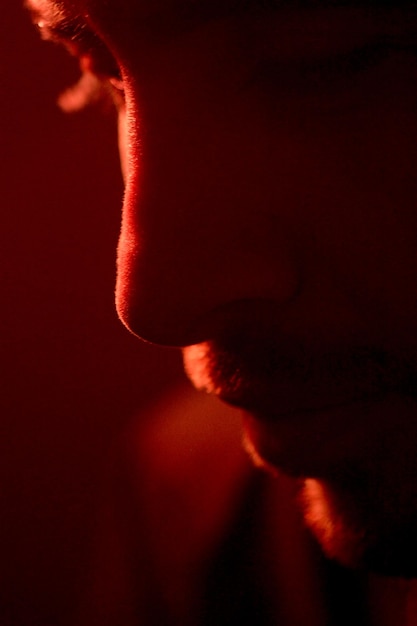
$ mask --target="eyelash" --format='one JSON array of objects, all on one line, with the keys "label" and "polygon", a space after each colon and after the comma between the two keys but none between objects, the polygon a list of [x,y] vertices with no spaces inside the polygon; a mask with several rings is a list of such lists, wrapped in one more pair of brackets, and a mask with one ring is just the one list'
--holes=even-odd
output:
[{"label": "eyelash", "polygon": [[[54,28],[38,23],[42,38],[61,44],[74,56],[79,58],[82,74],[78,82],[67,89],[58,97],[58,104],[64,112],[76,112],[92,105],[99,105],[106,109],[114,106],[118,109],[124,105],[124,85],[117,62],[102,40],[86,26],[80,27],[67,23],[66,27]],[[265,60],[258,65],[257,80],[278,75],[282,89],[286,77],[289,85],[295,85],[298,77],[304,85],[316,86],[318,81],[331,84],[339,77],[351,77],[360,72],[361,68],[371,67],[393,51],[415,50],[415,42],[396,41],[395,37],[375,41],[358,49],[342,54],[331,55],[315,62],[307,61],[291,69],[287,65],[273,59]]]},{"label": "eyelash", "polygon": [[323,93],[327,90],[331,90],[344,87],[352,80],[378,65],[394,53],[409,52],[415,53],[415,45],[408,42],[380,38],[359,48],[353,48],[347,52],[325,55],[321,58],[297,61],[292,64],[283,62],[279,59],[268,58],[259,63],[254,74],[254,81],[266,85],[276,86],[280,94],[287,93]]},{"label": "eyelash", "polygon": [[124,100],[123,90],[119,88],[114,87],[109,80],[104,80],[100,78],[93,73],[88,71],[83,71],[79,81],[60,94],[57,102],[59,107],[66,113],[71,113],[78,112],[90,106],[100,106],[105,109],[110,109],[115,105],[117,109],[123,104]]},{"label": "eyelash", "polygon": [[72,56],[78,57],[81,70],[81,76],[77,83],[71,86],[58,96],[58,106],[65,112],[77,112],[91,105],[99,105],[106,109],[114,107],[119,108],[124,104],[124,86],[119,68],[112,54],[101,40],[86,27],[81,29],[68,27],[64,30],[54,29],[47,26],[40,27],[42,38],[63,45]]}]

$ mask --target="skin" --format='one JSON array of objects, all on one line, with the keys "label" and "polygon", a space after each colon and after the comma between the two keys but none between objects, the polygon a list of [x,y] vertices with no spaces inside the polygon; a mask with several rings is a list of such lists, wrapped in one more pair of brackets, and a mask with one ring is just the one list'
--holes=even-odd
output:
[{"label": "skin", "polygon": [[83,19],[111,53],[121,70],[125,100],[119,104],[121,154],[126,186],[118,260],[117,307],[121,319],[132,332],[148,341],[184,348],[186,370],[196,385],[243,409],[247,446],[257,463],[292,474],[300,482],[306,519],[329,555],[349,565],[363,565],[390,574],[415,575],[416,472],[417,285],[417,56],[412,46],[417,20],[411,10],[353,7],[278,8],[233,13],[228,5],[171,1],[94,0],[60,4]]}]

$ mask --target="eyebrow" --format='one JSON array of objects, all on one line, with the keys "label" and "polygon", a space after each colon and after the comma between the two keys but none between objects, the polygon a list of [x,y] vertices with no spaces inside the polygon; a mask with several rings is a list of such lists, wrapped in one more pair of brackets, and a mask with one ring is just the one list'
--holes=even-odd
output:
[{"label": "eyebrow", "polygon": [[[186,9],[188,3],[195,10],[206,10],[210,6],[216,10],[223,5],[229,6],[229,10],[241,11],[255,7],[269,9],[291,8],[295,9],[308,8],[354,7],[393,8],[402,8],[415,6],[415,0],[225,0],[202,0],[185,2],[180,0],[178,4],[178,11]],[[82,21],[82,15],[75,7],[73,2],[67,2],[63,0],[24,0],[25,5],[36,21],[37,17],[48,22],[63,24],[67,22]]]},{"label": "eyebrow", "polygon": [[[226,13],[243,12],[254,8],[268,10],[337,8],[352,8],[375,9],[404,11],[415,20],[417,11],[415,0],[207,0],[188,1],[179,0],[178,7],[179,12],[190,10],[194,13],[201,13],[200,17],[211,18],[219,9],[219,4]],[[46,39],[75,42],[84,31],[89,29],[89,24],[83,16],[81,11],[76,9],[77,1],[68,2],[64,0],[24,0],[25,7],[29,10],[32,20]],[[136,4],[136,9],[140,8]]]}]

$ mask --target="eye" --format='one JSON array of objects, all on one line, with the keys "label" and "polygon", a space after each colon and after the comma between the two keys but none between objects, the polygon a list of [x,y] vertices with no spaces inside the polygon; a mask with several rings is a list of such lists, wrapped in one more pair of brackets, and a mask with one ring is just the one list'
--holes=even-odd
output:
[{"label": "eye", "polygon": [[406,51],[408,46],[399,42],[381,39],[343,53],[329,56],[312,63],[305,63],[302,68],[307,78],[330,86],[349,81],[357,76],[365,73],[382,63],[393,54]]},{"label": "eye", "polygon": [[385,52],[378,47],[366,47],[341,54],[333,54],[312,59],[305,58],[290,62],[279,59],[268,59],[263,61],[259,67],[260,74],[264,73],[265,78],[275,79],[280,82],[281,88],[290,90],[299,87],[313,87],[318,84],[331,83],[350,77],[368,68],[380,59]]},{"label": "eye", "polygon": [[341,93],[355,85],[356,81],[365,77],[375,68],[397,53],[413,51],[409,43],[392,39],[381,38],[343,52],[334,52],[311,58],[301,58],[291,61],[272,58],[265,59],[258,64],[254,77],[254,81],[276,94],[282,96],[294,96],[298,97],[309,96],[317,97]]}]

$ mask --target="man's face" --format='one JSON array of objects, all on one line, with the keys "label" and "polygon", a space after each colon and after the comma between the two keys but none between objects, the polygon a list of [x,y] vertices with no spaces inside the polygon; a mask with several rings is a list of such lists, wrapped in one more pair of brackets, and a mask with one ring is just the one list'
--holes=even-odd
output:
[{"label": "man's face", "polygon": [[[401,570],[397,560],[379,555],[379,536],[387,542],[416,517],[410,492],[415,493],[417,426],[414,403],[417,392],[417,90],[416,17],[410,9],[314,3],[301,4],[253,2],[172,0],[63,0],[31,0],[45,20],[55,7],[80,22],[82,36],[77,44],[84,65],[124,90],[119,102],[121,150],[126,186],[118,260],[117,304],[120,317],[133,332],[149,341],[184,348],[185,367],[194,383],[243,409],[247,445],[257,459],[305,481],[306,516],[332,554],[347,562],[366,560],[369,551],[381,570]],[[328,503],[326,522],[318,521],[313,504],[319,493]],[[342,540],[328,528],[348,528]],[[104,66],[103,42],[113,61]],[[86,32],[91,39],[83,49]]]}]

